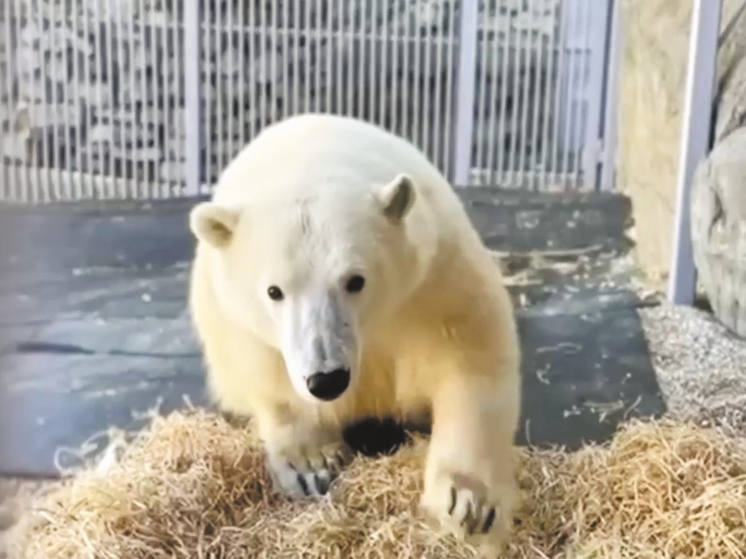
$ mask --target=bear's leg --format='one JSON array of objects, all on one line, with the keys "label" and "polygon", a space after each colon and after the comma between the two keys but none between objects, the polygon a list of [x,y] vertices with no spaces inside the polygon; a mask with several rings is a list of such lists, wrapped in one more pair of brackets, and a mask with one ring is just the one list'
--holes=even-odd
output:
[{"label": "bear's leg", "polygon": [[518,493],[514,467],[513,441],[518,422],[520,389],[517,375],[508,369],[504,374],[481,378],[471,375],[454,375],[438,389],[433,398],[433,428],[425,474],[425,485],[421,503],[426,513],[441,521],[441,525],[463,535],[475,544],[488,544],[499,547],[506,542],[512,521],[512,513],[517,501]]},{"label": "bear's leg", "polygon": [[275,488],[279,492],[291,497],[299,497],[325,494],[340,471],[352,458],[353,453],[344,441],[340,426],[324,424],[316,417],[291,411],[289,406],[278,405],[271,408],[265,408],[256,414],[260,437],[264,441],[267,457],[267,466]]}]

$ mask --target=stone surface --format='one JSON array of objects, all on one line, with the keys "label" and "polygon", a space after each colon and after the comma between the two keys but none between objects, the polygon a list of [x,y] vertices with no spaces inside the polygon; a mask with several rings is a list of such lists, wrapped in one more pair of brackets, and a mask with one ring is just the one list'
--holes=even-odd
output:
[{"label": "stone surface", "polygon": [[742,335],[746,335],[746,241],[746,139],[746,126],[736,129],[717,144],[711,153],[697,168],[694,179],[691,202],[691,220],[693,251],[699,279],[716,316],[726,325]]},{"label": "stone surface", "polygon": [[[194,247],[187,226],[187,202],[168,202],[149,206],[21,210],[0,209],[0,475],[50,475],[81,460],[75,451],[83,442],[113,426],[137,430],[146,420],[142,414],[157,405],[162,413],[185,405],[185,396],[195,405],[206,405],[201,356],[186,313],[188,263]],[[619,195],[547,195],[487,190],[460,191],[468,211],[484,239],[504,268],[515,303],[523,347],[524,406],[519,443],[580,445],[583,441],[605,440],[624,416],[661,414],[663,407],[636,310],[643,303],[632,288],[633,268],[626,263],[631,245],[624,235],[630,224],[630,202]],[[94,447],[106,442],[101,436]]]},{"label": "stone surface", "polygon": [[[677,183],[687,72],[687,66],[693,2],[680,0],[623,0],[621,4],[623,20],[623,51],[621,71],[618,187],[633,198],[638,262],[652,284],[663,289],[668,278],[673,252],[673,238]],[[745,92],[743,44],[746,39],[746,13],[738,11],[744,6],[743,0],[723,0],[721,47],[718,53],[718,87],[716,103],[715,139],[717,143],[741,119],[739,106],[743,105]]]}]

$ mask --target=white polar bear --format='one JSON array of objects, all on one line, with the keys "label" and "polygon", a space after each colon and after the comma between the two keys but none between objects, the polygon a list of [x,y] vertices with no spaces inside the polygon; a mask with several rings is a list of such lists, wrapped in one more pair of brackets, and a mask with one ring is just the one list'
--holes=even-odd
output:
[{"label": "white polar bear", "polygon": [[466,536],[486,543],[505,542],[517,497],[512,448],[520,410],[519,348],[512,305],[498,269],[472,225],[460,201],[444,177],[414,146],[378,127],[352,118],[314,114],[293,117],[268,127],[233,160],[221,176],[212,201],[196,205],[189,222],[198,241],[190,284],[190,309],[204,351],[211,393],[225,412],[254,416],[267,452],[269,469],[278,488],[289,495],[322,494],[351,454],[341,435],[343,426],[360,417],[396,417],[405,420],[424,412],[433,419],[421,505],[429,515]]}]

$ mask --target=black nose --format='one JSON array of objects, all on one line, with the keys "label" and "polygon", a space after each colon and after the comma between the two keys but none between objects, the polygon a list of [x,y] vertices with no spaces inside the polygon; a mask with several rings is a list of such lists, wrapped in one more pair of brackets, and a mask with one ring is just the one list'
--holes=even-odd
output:
[{"label": "black nose", "polygon": [[307,379],[307,386],[310,393],[315,397],[321,400],[328,401],[333,400],[339,396],[347,389],[350,379],[350,370],[341,368],[328,372],[316,372]]}]

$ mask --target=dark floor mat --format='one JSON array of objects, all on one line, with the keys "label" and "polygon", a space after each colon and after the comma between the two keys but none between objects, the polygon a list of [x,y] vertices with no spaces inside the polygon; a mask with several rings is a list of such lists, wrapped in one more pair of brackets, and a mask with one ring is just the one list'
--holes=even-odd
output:
[{"label": "dark floor mat", "polygon": [[[206,405],[201,358],[186,314],[187,264],[194,250],[186,219],[188,204],[173,202],[154,206],[84,211],[73,209],[0,210],[0,427],[0,474],[55,475],[54,454],[59,447],[74,447],[112,425],[134,429],[145,423],[142,413],[159,404],[161,413],[183,406],[185,396],[195,405]],[[631,268],[618,265],[631,246],[624,233],[630,222],[629,200],[619,195],[538,194],[481,189],[460,192],[468,210],[488,246],[504,254],[502,260],[516,304],[523,348],[524,404],[519,443],[577,445],[585,441],[601,441],[608,437],[625,416],[659,415],[664,408],[635,308],[641,303],[629,285]],[[57,456],[64,466],[75,459],[73,454],[62,452]]]}]

